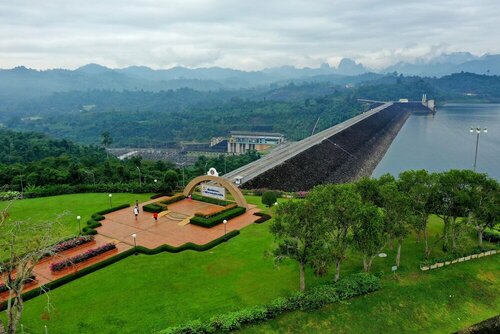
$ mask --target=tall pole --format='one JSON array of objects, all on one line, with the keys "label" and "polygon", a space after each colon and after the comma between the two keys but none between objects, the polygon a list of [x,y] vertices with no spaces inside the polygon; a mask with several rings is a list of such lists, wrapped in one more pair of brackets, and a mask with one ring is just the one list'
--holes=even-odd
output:
[{"label": "tall pole", "polygon": [[23,175],[20,175],[21,187],[21,197],[23,200],[24,196],[24,192],[23,179]]},{"label": "tall pole", "polygon": [[487,128],[484,128],[476,127],[476,129],[475,129],[471,127],[470,131],[472,134],[475,130],[476,134],[476,140],[475,153],[473,169],[474,173],[476,170],[477,163],[478,147],[480,134],[481,132],[486,133],[487,133]]},{"label": "tall pole", "polygon": [[137,165],[136,169],[137,167],[139,174],[139,182],[142,187],[142,184],[141,171],[139,167]]},{"label": "tall pole", "polygon": [[227,167],[226,160],[226,156],[224,153],[224,174],[227,174]]}]

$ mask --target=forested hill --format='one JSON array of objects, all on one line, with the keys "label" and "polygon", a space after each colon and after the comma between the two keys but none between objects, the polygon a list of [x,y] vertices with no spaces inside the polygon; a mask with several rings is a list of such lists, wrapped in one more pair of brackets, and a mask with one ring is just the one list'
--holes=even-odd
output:
[{"label": "forested hill", "polygon": [[50,157],[59,157],[63,155],[76,160],[82,160],[98,162],[102,162],[106,157],[106,153],[102,148],[90,146],[79,145],[65,139],[58,140],[49,138],[47,135],[31,132],[17,132],[0,128],[0,163],[4,164],[23,163],[28,163],[38,161]]}]

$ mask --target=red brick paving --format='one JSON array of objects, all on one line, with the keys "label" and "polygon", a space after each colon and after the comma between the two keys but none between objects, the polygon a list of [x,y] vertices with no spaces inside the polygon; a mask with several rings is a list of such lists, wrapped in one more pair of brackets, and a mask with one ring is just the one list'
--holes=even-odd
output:
[{"label": "red brick paving", "polygon": [[[95,242],[85,244],[75,249],[68,250],[59,254],[54,258],[45,259],[35,266],[34,273],[38,282],[25,287],[25,292],[72,273],[132,248],[134,244],[132,233],[137,235],[136,241],[138,245],[153,249],[165,244],[177,247],[185,243],[190,242],[201,245],[205,244],[219,237],[224,235],[224,227],[223,223],[211,228],[206,228],[190,224],[184,225],[179,225],[180,221],[171,219],[167,216],[161,217],[155,222],[151,213],[141,211],[136,220],[133,213],[133,207],[106,214],[101,227],[97,228],[99,234],[95,236]],[[98,257],[79,264],[72,269],[57,273],[50,272],[50,263],[74,256],[109,242],[114,242],[118,249],[102,254]],[[168,205],[168,210],[185,216],[192,216],[201,209],[217,205],[187,199]],[[248,210],[245,214],[229,220],[226,227],[228,232],[241,229],[253,223],[258,217],[252,214],[259,211],[254,205],[250,205]],[[8,298],[8,292],[0,294],[0,303]],[[144,204],[162,200],[160,198],[140,204],[141,209]]]}]

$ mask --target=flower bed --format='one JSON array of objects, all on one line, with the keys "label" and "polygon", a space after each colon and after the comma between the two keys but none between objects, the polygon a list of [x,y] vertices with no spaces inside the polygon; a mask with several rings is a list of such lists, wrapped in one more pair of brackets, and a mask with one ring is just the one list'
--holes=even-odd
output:
[{"label": "flower bed", "polygon": [[237,206],[236,204],[230,204],[224,207],[216,206],[211,206],[204,208],[200,211],[195,213],[195,216],[206,218],[209,218],[218,214],[228,211]]},{"label": "flower bed", "polygon": [[94,241],[94,236],[90,235],[85,235],[87,236],[81,236],[70,239],[59,243],[52,247],[52,252],[57,253],[70,249],[77,247],[86,243]]},{"label": "flower bed", "polygon": [[[32,275],[28,278],[27,278],[24,280],[24,284],[27,284],[35,282],[36,278],[34,275]],[[0,283],[0,293],[2,293],[8,291],[10,291],[4,283]]]},{"label": "flower bed", "polygon": [[223,206],[225,206],[232,203],[227,201],[213,198],[207,197],[197,194],[193,193],[192,195],[191,193],[191,198],[194,200],[200,201],[208,203]]},{"label": "flower bed", "polygon": [[420,267],[421,270],[424,271],[435,269],[445,266],[478,258],[491,255],[499,254],[500,252],[499,250],[491,249],[489,250],[481,249],[470,253],[458,254],[452,254],[443,257],[426,260],[421,262]]},{"label": "flower bed", "polygon": [[80,263],[97,256],[111,250],[116,249],[116,245],[113,243],[107,243],[97,248],[89,250],[83,253],[67,259],[57,262],[51,263],[50,268],[53,272],[61,271],[65,269],[70,267],[75,264]]}]

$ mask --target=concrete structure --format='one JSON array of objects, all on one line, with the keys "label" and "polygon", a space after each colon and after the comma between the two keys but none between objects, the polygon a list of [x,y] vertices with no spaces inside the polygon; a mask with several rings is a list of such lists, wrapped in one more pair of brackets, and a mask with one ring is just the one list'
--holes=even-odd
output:
[{"label": "concrete structure", "polygon": [[307,190],[321,183],[332,183],[349,182],[361,176],[369,176],[382,157],[410,114],[414,112],[430,112],[419,100],[418,103],[396,103],[390,102],[384,103],[368,111],[298,142],[281,145],[260,159],[227,174],[223,177],[243,188],[265,188],[292,191]]},{"label": "concrete structure", "polygon": [[231,131],[231,135],[228,141],[227,146],[227,152],[234,154],[242,154],[250,150],[263,151],[267,150],[273,147],[285,142],[285,136],[280,133],[250,132],[244,131]]}]

